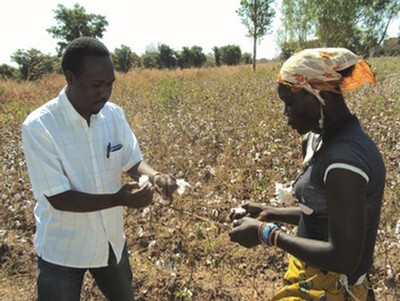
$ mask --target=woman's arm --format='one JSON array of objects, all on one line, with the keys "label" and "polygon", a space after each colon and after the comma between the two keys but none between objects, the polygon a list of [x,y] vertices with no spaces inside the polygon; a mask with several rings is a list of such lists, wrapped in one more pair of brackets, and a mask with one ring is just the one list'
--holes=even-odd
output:
[{"label": "woman's arm", "polygon": [[279,236],[278,246],[306,263],[331,271],[347,274],[352,273],[357,266],[361,258],[366,234],[367,213],[366,202],[366,180],[358,174],[348,170],[342,169],[332,169],[328,174],[326,181],[328,204],[328,229],[329,237],[327,242],[301,238],[281,233]]},{"label": "woman's arm", "polygon": [[[332,169],[329,173],[326,180],[328,204],[328,228],[329,236],[328,241],[322,241],[303,238],[283,233],[279,234],[277,242],[278,247],[288,252],[306,263],[323,269],[340,273],[348,274],[352,273],[357,266],[361,258],[366,234],[366,219],[367,214],[366,203],[366,180],[358,174],[348,170],[342,169]],[[248,247],[252,247],[261,243],[258,236],[258,230],[262,222],[258,219],[247,217],[237,221],[236,226],[229,234],[232,241],[237,242],[243,246]],[[283,217],[291,216],[284,214]]]},{"label": "woman's arm", "polygon": [[268,222],[283,223],[294,225],[298,225],[299,219],[300,219],[301,211],[299,207],[294,207],[280,208],[272,207],[268,206],[260,213],[257,219]]},{"label": "woman's arm", "polygon": [[293,225],[297,225],[299,221],[301,212],[300,208],[296,207],[279,208],[270,206],[263,204],[250,202],[240,206],[245,210],[243,211],[237,212],[233,210],[230,215],[230,219],[239,219],[245,216],[249,216],[258,220],[268,222],[285,223]]}]

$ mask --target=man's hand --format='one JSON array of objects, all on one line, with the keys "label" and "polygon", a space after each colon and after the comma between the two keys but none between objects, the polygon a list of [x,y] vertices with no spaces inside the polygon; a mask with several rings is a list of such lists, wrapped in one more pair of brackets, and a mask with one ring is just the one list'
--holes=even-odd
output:
[{"label": "man's hand", "polygon": [[231,241],[236,242],[243,246],[247,248],[251,248],[261,244],[258,235],[258,228],[262,222],[256,219],[248,217],[244,217],[244,218],[234,221],[234,228],[228,233],[230,237]]},{"label": "man's hand", "polygon": [[158,174],[158,173],[151,178],[152,182],[156,191],[157,192],[158,192],[163,199],[169,201],[167,202],[172,202],[172,197],[173,193],[177,190],[178,186],[176,180],[173,176],[166,174]]},{"label": "man's hand", "polygon": [[152,203],[153,194],[153,190],[149,184],[140,187],[138,183],[134,182],[123,185],[117,194],[118,201],[124,206],[131,208],[141,208],[147,206]]}]

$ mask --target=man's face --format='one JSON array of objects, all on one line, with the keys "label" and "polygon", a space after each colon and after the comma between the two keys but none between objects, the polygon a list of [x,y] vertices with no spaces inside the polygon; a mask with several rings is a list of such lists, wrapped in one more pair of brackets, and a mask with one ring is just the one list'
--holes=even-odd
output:
[{"label": "man's face", "polygon": [[77,77],[71,73],[68,74],[68,86],[69,96],[71,102],[75,108],[84,118],[89,119],[92,114],[97,114],[104,106],[109,99],[112,91],[113,84],[115,80],[114,68],[110,57],[92,56],[88,56],[83,60],[82,67],[82,72]]}]

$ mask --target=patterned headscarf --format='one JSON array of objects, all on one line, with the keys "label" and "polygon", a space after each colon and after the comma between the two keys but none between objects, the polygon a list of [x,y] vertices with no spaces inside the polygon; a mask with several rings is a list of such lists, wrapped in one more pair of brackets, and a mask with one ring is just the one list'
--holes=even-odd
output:
[{"label": "patterned headscarf", "polygon": [[[320,95],[319,91],[330,91],[336,93],[347,92],[359,88],[367,83],[375,83],[375,76],[369,65],[366,62],[349,50],[344,48],[316,48],[314,49],[306,49],[295,54],[284,63],[279,73],[277,82],[291,87],[292,92],[296,92],[302,88],[315,95],[322,105],[326,102]],[[338,72],[346,69],[354,65],[352,73],[348,76],[344,77]],[[338,84],[340,91],[335,88]]]}]

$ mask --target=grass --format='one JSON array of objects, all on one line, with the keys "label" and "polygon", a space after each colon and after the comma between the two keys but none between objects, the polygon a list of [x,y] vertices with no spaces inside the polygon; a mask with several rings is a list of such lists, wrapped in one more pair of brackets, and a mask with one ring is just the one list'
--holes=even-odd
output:
[{"label": "grass", "polygon": [[[229,210],[244,201],[267,202],[274,195],[275,183],[290,183],[301,170],[300,137],[287,126],[282,113],[282,104],[277,96],[275,81],[280,63],[258,65],[257,73],[253,73],[250,66],[212,68],[169,71],[163,70],[135,70],[125,74],[117,74],[112,100],[124,108],[128,120],[139,140],[144,157],[159,170],[187,180],[193,187],[183,195],[175,198],[174,205],[179,211],[169,209],[156,202],[146,210],[127,210],[125,221],[135,288],[138,300],[267,300],[280,285],[286,262],[285,254],[280,250],[257,248],[248,250],[230,243],[226,230],[217,225],[225,223]],[[36,259],[33,247],[34,222],[32,212],[35,202],[33,198],[21,148],[20,125],[30,111],[55,96],[65,84],[62,76],[52,75],[37,82],[0,81],[0,158],[1,162],[0,221],[0,300],[35,300],[35,285]],[[356,113],[365,129],[380,147],[387,167],[387,178],[384,203],[372,277],[378,300],[399,300],[400,282],[399,239],[394,231],[399,217],[400,120],[400,76],[399,57],[375,58],[370,61],[377,74],[378,81],[375,86],[347,96],[350,108]],[[103,300],[93,280],[87,276],[82,292],[83,300]],[[197,219],[194,215],[199,215],[216,223]]]}]

